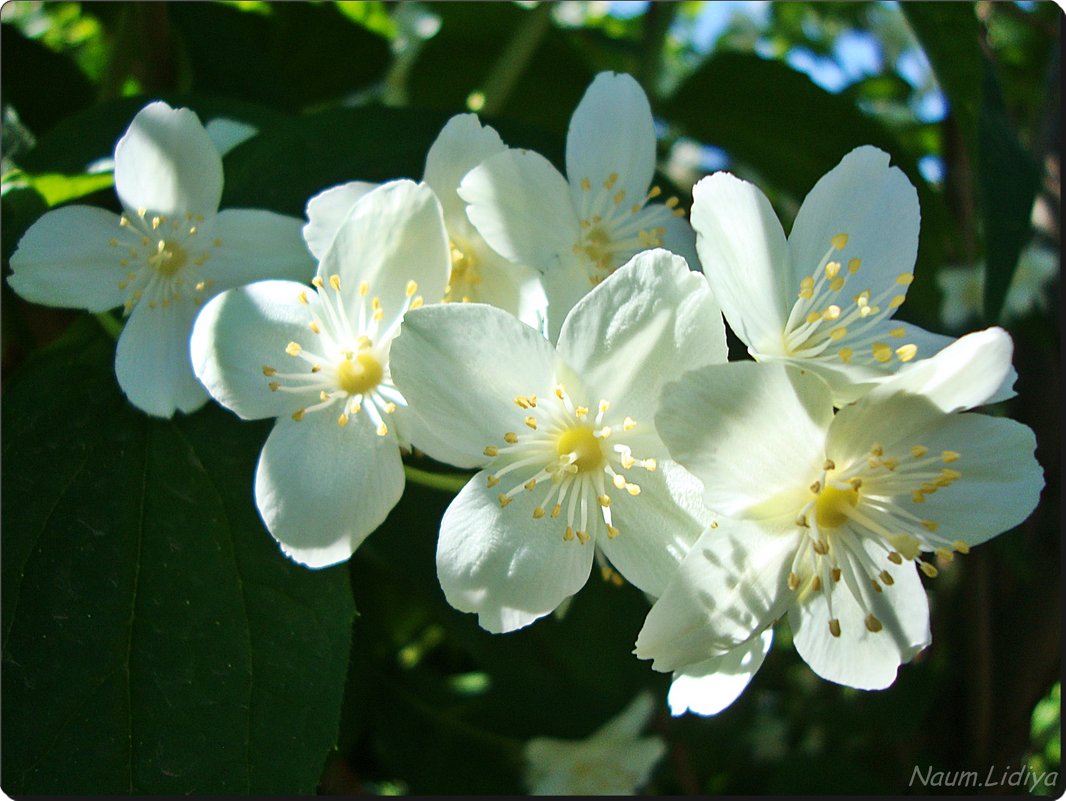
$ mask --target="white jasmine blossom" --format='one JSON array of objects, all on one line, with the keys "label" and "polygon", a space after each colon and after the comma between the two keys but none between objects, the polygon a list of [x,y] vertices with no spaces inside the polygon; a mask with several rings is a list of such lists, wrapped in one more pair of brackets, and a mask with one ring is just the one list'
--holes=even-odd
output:
[{"label": "white jasmine blossom", "polygon": [[437,553],[438,576],[449,603],[462,611],[477,612],[481,626],[496,633],[520,628],[553,611],[585,583],[598,549],[629,582],[657,596],[705,522],[696,481],[663,458],[666,452],[652,425],[660,387],[687,366],[725,361],[724,325],[703,277],[690,271],[682,259],[659,249],[639,255],[576,305],[562,327],[557,349],[536,331],[496,308],[478,304],[440,305],[409,313],[393,351],[393,375],[427,434],[414,441],[432,457],[458,466],[481,468],[443,515]]},{"label": "white jasmine blossom", "polygon": [[447,239],[438,202],[428,187],[400,180],[375,189],[354,205],[323,256],[311,287],[288,281],[266,281],[224,293],[206,305],[194,328],[191,349],[197,375],[217,401],[245,419],[278,418],[260,456],[255,479],[255,500],[268,529],[292,558],[313,568],[344,561],[386,516],[402,495],[405,479],[399,451],[410,443],[406,400],[393,383],[389,353],[405,313],[443,295],[449,267]]},{"label": "white jasmine blossom", "polygon": [[952,340],[891,319],[905,300],[917,253],[920,217],[917,193],[901,170],[889,166],[889,155],[870,146],[853,150],[811,190],[801,207],[787,241],[767,198],[754,186],[722,171],[703,179],[693,189],[692,215],[700,261],[730,325],[757,361],[783,361],[817,373],[830,384],[838,406],[851,401],[908,363],[934,355]]},{"label": "white jasmine blossom", "polygon": [[[466,205],[456,192],[464,175],[491,155],[505,151],[506,147],[495,130],[489,126],[482,126],[475,114],[463,114],[450,118],[427,153],[423,179],[440,201],[449,238],[452,267],[443,300],[447,302],[482,302],[504,309],[533,327],[542,327],[547,303],[538,273],[530,268],[504,259],[489,246],[467,218]],[[332,187],[310,199],[307,205],[308,224],[304,227],[304,235],[312,252],[318,257],[326,250],[350,206],[377,184],[356,181]]]},{"label": "white jasmine blossom", "polygon": [[629,75],[604,72],[595,78],[572,116],[567,139],[565,178],[541,154],[510,148],[486,159],[463,179],[458,194],[469,203],[467,215],[490,246],[510,260],[541,270],[548,299],[549,332],[554,341],[567,312],[593,287],[643,249],[666,247],[694,263],[693,234],[675,197],[663,203],[649,202],[661,195],[658,187],[651,186],[656,162],[656,137],[649,103],[638,83]]},{"label": "white jasmine blossom", "polygon": [[189,413],[202,405],[209,396],[195,378],[188,354],[189,335],[200,304],[225,289],[263,278],[301,278],[312,273],[313,263],[300,237],[299,220],[262,210],[234,209],[218,211],[223,183],[221,158],[194,112],[155,102],[140,110],[115,148],[115,189],[125,211],[119,216],[103,209],[73,204],[47,212],[26,232],[11,260],[13,273],[8,282],[19,295],[36,303],[102,312],[121,305],[128,319],[117,344],[116,369],[119,384],[133,405],[152,415],[169,417],[177,410]]},{"label": "white jasmine blossom", "polygon": [[824,382],[789,365],[741,363],[703,367],[666,386],[656,424],[672,456],[704,482],[704,503],[723,514],[695,545],[649,615],[637,641],[637,654],[661,670],[683,669],[742,646],[787,612],[797,651],[822,678],[867,690],[889,686],[898,667],[930,642],[927,600],[917,572],[936,577],[938,569],[921,555],[932,551],[943,563],[1023,521],[1036,505],[1043,482],[1031,430],[1011,420],[963,412],[987,401],[1009,373],[1010,339],[1000,328],[964,337],[915,369],[901,374],[834,415],[830,390]]},{"label": "white jasmine blossom", "polygon": [[551,738],[534,738],[527,742],[524,750],[526,787],[531,795],[632,795],[647,783],[655,767],[666,752],[666,743],[658,736],[641,736],[654,711],[654,701],[648,693],[642,693],[619,714],[586,739],[576,741]]}]

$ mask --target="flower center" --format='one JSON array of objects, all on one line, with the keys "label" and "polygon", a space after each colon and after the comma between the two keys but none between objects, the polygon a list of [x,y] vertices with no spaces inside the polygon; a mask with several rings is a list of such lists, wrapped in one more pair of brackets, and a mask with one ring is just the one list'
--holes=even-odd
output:
[{"label": "flower center", "polygon": [[515,397],[514,403],[524,414],[522,421],[525,432],[508,431],[503,435],[503,446],[488,445],[483,453],[491,459],[486,486],[495,487],[510,473],[526,477],[498,496],[501,507],[506,507],[518,497],[539,487],[547,488],[531,510],[533,519],[566,517],[562,540],[584,544],[601,532],[611,539],[619,535],[612,516],[613,497],[637,497],[641,486],[630,481],[623,472],[638,466],[650,472],[657,470],[656,460],[635,458],[629,441],[638,425],[632,418],[609,414],[610,404],[601,399],[594,414],[587,406],[576,404],[560,384],[548,400],[538,399],[535,395]]},{"label": "flower center", "polygon": [[188,260],[188,255],[186,251],[181,245],[174,241],[160,240],[157,245],[157,250],[155,254],[148,257],[148,263],[158,271],[161,275],[169,277],[178,273],[186,264]]},{"label": "flower center", "polygon": [[364,351],[359,353],[353,358],[344,358],[337,365],[337,380],[340,388],[350,395],[358,395],[367,392],[375,387],[381,382],[384,372],[381,364],[374,356]]},{"label": "flower center", "polygon": [[841,489],[829,483],[821,490],[815,503],[815,517],[819,528],[836,528],[842,525],[848,518],[847,509],[857,507],[859,500],[859,493],[857,488]]},{"label": "flower center", "polygon": [[851,256],[844,265],[843,253],[850,238],[845,232],[831,237],[830,248],[812,273],[802,279],[797,299],[792,309],[783,334],[783,353],[800,358],[822,358],[848,363],[854,360],[871,365],[887,365],[895,359],[901,364],[913,360],[917,354],[917,345],[898,341],[907,337],[906,327],[900,325],[888,332],[888,337],[872,332],[879,324],[889,318],[904,303],[906,288],[914,280],[911,273],[901,273],[893,283],[875,297],[867,287],[849,298],[843,293],[848,281],[860,271],[863,260]]},{"label": "flower center", "polygon": [[589,426],[577,426],[561,432],[556,442],[556,452],[561,457],[573,454],[573,464],[577,469],[579,473],[586,473],[601,468],[606,460],[601,447],[600,440]]},{"label": "flower center", "polygon": [[454,241],[450,242],[451,262],[451,270],[443,301],[448,302],[470,302],[477,298],[477,286],[482,282],[477,255],[471,247]]}]

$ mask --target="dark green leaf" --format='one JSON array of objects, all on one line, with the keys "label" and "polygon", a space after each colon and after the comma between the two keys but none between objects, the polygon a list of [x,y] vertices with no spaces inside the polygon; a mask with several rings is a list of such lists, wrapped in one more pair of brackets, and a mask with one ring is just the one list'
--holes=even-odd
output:
[{"label": "dark green leaf", "polygon": [[353,610],[345,570],[310,572],[287,561],[258,521],[252,501],[252,470],[268,426],[243,424],[216,407],[171,422],[146,418],[127,405],[114,384],[111,342],[92,334],[31,361],[6,387],[3,409],[3,773],[5,790],[21,794],[297,793],[313,791],[325,758],[335,742]]}]

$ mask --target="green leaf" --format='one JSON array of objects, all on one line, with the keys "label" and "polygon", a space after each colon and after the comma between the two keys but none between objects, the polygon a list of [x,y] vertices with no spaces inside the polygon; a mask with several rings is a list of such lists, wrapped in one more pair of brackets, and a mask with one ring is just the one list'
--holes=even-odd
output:
[{"label": "green leaf", "polygon": [[114,182],[111,172],[67,175],[55,173],[49,173],[27,176],[29,185],[41,194],[50,207],[83,197],[94,192],[111,187]]},{"label": "green leaf", "polygon": [[345,569],[312,572],[288,562],[258,521],[252,501],[252,471],[267,425],[243,423],[215,407],[171,421],[146,418],[127,404],[117,390],[112,372],[113,345],[99,334],[85,334],[27,363],[5,388],[2,570],[4,788],[13,794],[79,794],[296,793],[314,790],[327,754],[336,742],[339,706],[346,673],[353,608]]},{"label": "green leaf", "polygon": [[889,152],[916,184],[922,184],[912,159],[904,158],[892,135],[874,120],[860,112],[848,98],[825,91],[806,76],[777,61],[765,60],[753,55],[726,52],[713,57],[683,83],[679,90],[658,109],[667,119],[682,126],[688,134],[708,144],[722,148],[780,188],[800,198],[849,151],[861,145],[875,145]]}]

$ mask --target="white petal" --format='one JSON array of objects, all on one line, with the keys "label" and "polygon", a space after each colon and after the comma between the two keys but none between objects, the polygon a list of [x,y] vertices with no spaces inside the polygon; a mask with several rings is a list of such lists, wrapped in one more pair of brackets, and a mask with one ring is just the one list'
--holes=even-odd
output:
[{"label": "white petal", "polygon": [[573,265],[572,268],[556,269],[544,273],[541,278],[546,300],[545,318],[547,335],[552,342],[557,342],[566,318],[575,305],[592,290],[592,285],[583,269]]},{"label": "white petal", "polygon": [[625,402],[626,413],[638,420],[650,420],[657,408],[662,386],[686,370],[727,361],[727,347],[721,314],[704,277],[690,270],[684,260],[663,249],[641,252],[592,290],[572,309],[562,327],[558,347],[560,355],[582,378],[589,390],[614,403]]},{"label": "white petal", "polygon": [[884,552],[869,543],[866,551],[894,576],[894,584],[877,593],[863,584],[868,609],[882,622],[883,630],[870,632],[865,624],[866,614],[843,582],[834,584],[832,595],[833,617],[839,620],[841,634],[837,638],[829,630],[830,617],[825,591],[812,592],[789,609],[789,622],[797,652],[819,676],[834,682],[861,689],[884,689],[895,680],[898,666],[908,661],[931,641],[927,598],[913,563],[896,566],[883,558]]},{"label": "white petal", "polygon": [[487,488],[487,473],[481,472],[470,481],[448,507],[442,520],[436,560],[439,580],[448,602],[459,611],[478,613],[480,626],[491,632],[500,633],[521,628],[546,615],[585,584],[591,569],[595,547],[591,542],[582,545],[577,539],[567,542],[562,539],[560,527],[547,520],[533,520],[532,512],[536,502],[532,493],[521,493],[505,509],[497,502],[498,490]]},{"label": "white petal", "polygon": [[988,402],[1005,385],[1012,385],[1016,376],[1011,365],[1013,344],[1008,333],[1000,328],[991,328],[961,337],[933,356],[911,363],[899,371],[896,376],[885,382],[872,393],[876,397],[902,392],[921,395],[946,412],[970,409]]},{"label": "white petal", "polygon": [[555,350],[541,335],[502,310],[482,304],[447,304],[426,307],[408,313],[391,351],[390,364],[394,382],[421,423],[433,433],[433,442],[419,440],[416,426],[413,443],[437,459],[463,468],[485,465],[484,447],[499,442],[507,431],[519,431],[525,414],[514,402],[515,397],[535,394],[546,398],[554,385]]},{"label": "white petal", "polygon": [[219,213],[214,222],[213,237],[222,244],[212,251],[203,271],[217,283],[216,291],[266,279],[281,279],[309,282],[314,273],[314,263],[301,235],[301,224],[299,219],[264,210],[244,209],[228,209]]},{"label": "white petal", "polygon": [[719,519],[717,528],[707,529],[683,561],[661,597],[654,604],[636,641],[635,654],[642,659],[654,659],[653,668],[662,671],[684,669],[742,645],[772,624],[795,598],[785,583],[798,545],[796,530],[765,528],[753,522]]},{"label": "white petal", "polygon": [[487,158],[507,149],[498,134],[492,127],[482,125],[475,114],[461,114],[450,118],[427,153],[423,180],[436,194],[441,203],[447,225],[451,228],[454,220],[466,221],[465,203],[458,195],[458,188],[464,176]]},{"label": "white petal", "polygon": [[219,117],[209,120],[205,127],[205,129],[219,154],[223,156],[258,133],[258,129],[254,126],[237,120]]},{"label": "white petal", "polygon": [[572,249],[579,237],[578,219],[566,180],[544,157],[532,151],[509,149],[485,160],[464,178],[459,188],[459,196],[468,203],[467,216],[492,248],[509,260],[533,267],[543,272],[571,265],[574,260]]},{"label": "white petal", "polygon": [[221,157],[196,114],[187,108],[173,109],[165,103],[157,101],[149,104],[136,115],[127,131],[115,146],[115,189],[124,206],[134,212],[142,208],[163,215],[194,213],[210,216],[217,210],[222,191],[223,177]]},{"label": "white petal", "polygon": [[874,297],[894,283],[899,275],[912,272],[917,253],[920,217],[917,193],[903,172],[897,167],[889,167],[889,155],[873,147],[865,146],[853,150],[832,170],[820,179],[805,199],[797,215],[789,240],[792,256],[793,273],[790,284],[797,290],[803,277],[811,275],[830,248],[832,237],[842,233],[848,237],[845,247],[833,254],[833,259],[845,265],[853,258],[861,258],[862,264],[857,273],[848,280],[848,296],[868,288]]},{"label": "white petal", "polygon": [[739,362],[722,365],[712,365],[684,374],[680,380],[665,386],[655,426],[672,457],[704,482],[706,506],[722,514],[767,517],[801,508],[806,501],[808,484],[819,475],[824,459],[825,433],[833,417],[828,387],[819,379],[784,365]]},{"label": "white petal", "polygon": [[694,188],[691,222],[697,236],[696,246],[702,268],[730,326],[741,340],[756,351],[769,354],[780,353],[783,349],[782,335],[789,311],[796,299],[799,287],[789,285],[789,250],[779,221],[768,200],[758,188],[727,173],[720,172],[700,180]]},{"label": "white petal", "polygon": [[96,313],[122,304],[128,294],[117,287],[125,278],[127,270],[118,263],[125,255],[125,249],[109,244],[112,238],[120,237],[122,232],[116,215],[99,208],[75,205],[49,211],[36,221],[22,237],[11,259],[12,274],[8,280],[11,287],[26,300],[45,305],[87,309]]},{"label": "white petal", "polygon": [[668,696],[668,702],[673,716],[680,716],[687,712],[708,716],[717,714],[732,704],[742,693],[761,666],[771,646],[773,635],[772,628],[767,628],[760,635],[724,654],[690,666],[674,673]]},{"label": "white petal", "polygon": [[439,202],[428,186],[405,180],[388,182],[373,190],[355,203],[322,260],[317,274],[322,277],[340,275],[342,294],[349,308],[357,308],[364,301],[358,294],[361,281],[368,282],[370,296],[380,298],[387,323],[394,320],[408,299],[408,284],[413,280],[417,285],[416,293],[428,303],[437,303],[443,298],[451,266],[450,249]]},{"label": "white petal", "polygon": [[593,80],[572,116],[567,137],[566,158],[567,175],[575,193],[575,203],[579,202],[580,182],[586,177],[593,186],[600,186],[614,174],[618,176],[612,187],[612,191],[624,190],[631,203],[639,201],[647,192],[654,174],[656,137],[650,106],[643,89],[630,75],[601,72]]},{"label": "white petal", "polygon": [[151,415],[169,418],[178,410],[188,413],[197,409],[207,401],[209,395],[194,375],[189,353],[189,338],[198,308],[192,302],[181,301],[151,308],[147,302],[138,303],[126,323],[117,345],[115,366],[118,382],[132,404]]},{"label": "white petal", "polygon": [[309,221],[303,228],[303,235],[309,249],[316,260],[321,260],[338,230],[357,200],[379,186],[379,184],[358,181],[354,181],[331,187],[310,198],[306,205],[306,215]]},{"label": "white petal", "polygon": [[287,417],[279,418],[261,453],[255,477],[255,500],[268,529],[291,559],[316,569],[347,560],[366,537],[382,523],[403,493],[404,473],[396,441],[390,436],[380,437],[366,414],[355,415],[343,429],[335,423],[337,416],[326,411],[309,414],[298,423]]},{"label": "white petal", "polygon": [[304,396],[269,390],[269,383],[278,379],[264,375],[264,368],[297,372],[308,369],[303,362],[298,362],[284,351],[290,341],[308,342],[312,335],[308,328],[311,318],[307,307],[300,304],[297,299],[301,292],[313,298],[315,294],[302,284],[284,281],[264,281],[224,292],[206,304],[195,322],[190,348],[195,373],[216,401],[245,419],[286,416],[301,408],[317,401],[318,393],[314,389]]},{"label": "white petal", "polygon": [[540,274],[531,268],[509,262],[493,252],[485,245],[481,261],[475,301],[491,305],[511,313],[524,323],[539,330],[542,328],[547,312],[547,301]]},{"label": "white petal", "polygon": [[661,595],[683,559],[710,521],[711,516],[702,503],[702,484],[673,462],[661,462],[655,472],[635,470],[628,477],[642,489],[638,497],[617,492],[611,507],[613,524],[621,531],[616,538],[598,538],[597,544],[623,577],[646,593]]}]

